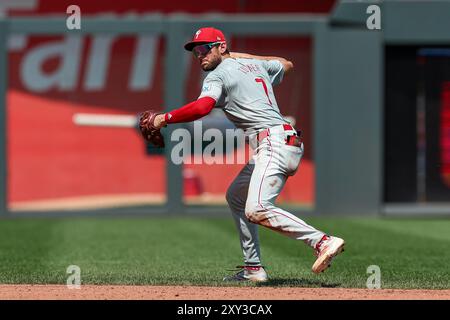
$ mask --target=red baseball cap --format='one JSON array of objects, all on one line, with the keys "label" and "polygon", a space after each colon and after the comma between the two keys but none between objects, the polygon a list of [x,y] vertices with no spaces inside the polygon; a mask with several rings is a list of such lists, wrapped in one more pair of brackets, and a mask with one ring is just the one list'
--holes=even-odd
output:
[{"label": "red baseball cap", "polygon": [[185,44],[184,48],[189,51],[193,51],[192,50],[196,45],[217,42],[226,42],[226,40],[224,34],[219,30],[212,27],[206,27],[198,30],[196,32],[193,37],[192,41],[189,42]]}]

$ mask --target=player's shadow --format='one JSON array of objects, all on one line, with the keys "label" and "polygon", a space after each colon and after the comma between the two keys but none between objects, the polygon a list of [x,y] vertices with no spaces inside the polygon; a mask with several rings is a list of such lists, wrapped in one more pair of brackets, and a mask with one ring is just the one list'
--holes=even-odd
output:
[{"label": "player's shadow", "polygon": [[273,278],[265,282],[260,282],[255,284],[258,286],[269,286],[274,287],[272,286],[289,287],[316,287],[331,288],[340,287],[342,283],[327,283],[322,281],[305,279],[291,278],[285,279],[287,278]]}]

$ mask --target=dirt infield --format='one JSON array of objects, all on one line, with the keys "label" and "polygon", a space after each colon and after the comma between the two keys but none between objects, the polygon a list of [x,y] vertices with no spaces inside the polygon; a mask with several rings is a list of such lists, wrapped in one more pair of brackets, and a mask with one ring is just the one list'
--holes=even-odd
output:
[{"label": "dirt infield", "polygon": [[267,287],[203,287],[181,286],[106,286],[82,285],[80,289],[70,289],[62,285],[0,285],[0,300],[386,300],[450,300],[450,290],[412,290],[390,289],[373,290],[363,289],[331,288],[301,288],[285,287],[281,288]]}]

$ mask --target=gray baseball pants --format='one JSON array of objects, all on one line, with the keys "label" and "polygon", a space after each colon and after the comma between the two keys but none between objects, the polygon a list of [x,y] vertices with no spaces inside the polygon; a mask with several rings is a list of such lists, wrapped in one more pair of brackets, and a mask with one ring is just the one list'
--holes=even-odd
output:
[{"label": "gray baseball pants", "polygon": [[300,147],[285,145],[286,136],[294,132],[284,131],[282,126],[271,127],[269,136],[256,144],[252,138],[254,148],[253,157],[240,172],[227,190],[226,198],[239,232],[241,248],[243,252],[245,265],[261,266],[260,246],[258,236],[258,224],[294,239],[302,241],[314,249],[325,233],[316,229],[294,215],[276,206],[275,201],[283,188],[288,177],[294,175],[298,168],[303,154],[303,142]]}]

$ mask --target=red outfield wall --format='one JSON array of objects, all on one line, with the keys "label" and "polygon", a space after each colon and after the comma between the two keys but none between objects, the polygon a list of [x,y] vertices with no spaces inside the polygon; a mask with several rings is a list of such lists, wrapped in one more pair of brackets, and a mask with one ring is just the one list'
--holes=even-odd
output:
[{"label": "red outfield wall", "polygon": [[[74,125],[72,118],[75,113],[135,114],[150,106],[159,109],[163,109],[163,66],[164,40],[152,35],[116,37],[97,35],[86,37],[32,37],[14,34],[9,43],[8,146],[8,180],[10,204],[39,200],[92,195],[137,194],[165,194],[165,160],[160,156],[149,156],[141,139],[135,129],[81,127]],[[296,64],[296,72],[276,88],[278,103],[284,115],[292,115],[305,133],[306,153],[298,174],[289,181],[280,199],[310,205],[314,198],[314,167],[312,159],[311,96],[311,40],[307,38],[233,38],[229,39],[232,50],[287,57]],[[119,15],[134,13],[160,12],[167,13],[182,11],[196,13],[206,12],[204,5],[200,2],[164,1],[134,1],[131,8],[128,1],[108,2],[108,9],[104,1],[77,1],[83,14],[100,14],[110,12]],[[283,5],[269,1],[229,1],[212,3],[206,10],[225,12],[304,12],[327,13],[335,1],[284,1]],[[200,179],[204,192],[222,197],[228,185],[243,165],[186,165]],[[11,4],[10,16],[27,15],[63,14],[71,1],[30,1],[20,9]],[[187,53],[185,61],[189,70],[186,82],[186,102],[196,98],[199,93],[202,77],[195,60]],[[196,193],[190,187],[185,190],[188,196]]]}]

